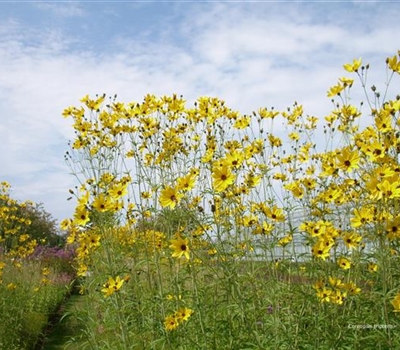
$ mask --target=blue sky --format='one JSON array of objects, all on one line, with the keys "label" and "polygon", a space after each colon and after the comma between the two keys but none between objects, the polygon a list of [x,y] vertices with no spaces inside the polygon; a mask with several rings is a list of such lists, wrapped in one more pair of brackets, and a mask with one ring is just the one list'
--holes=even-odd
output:
[{"label": "blue sky", "polygon": [[76,185],[63,159],[69,139],[73,138],[72,122],[61,117],[62,109],[72,105],[79,105],[79,99],[87,94],[117,94],[120,101],[140,101],[147,92],[159,95],[176,93],[191,101],[202,95],[217,96],[225,100],[227,105],[246,114],[261,107],[284,109],[296,101],[303,104],[306,114],[323,117],[329,113],[331,104],[325,93],[342,76],[348,76],[341,65],[359,57],[371,65],[370,82],[383,89],[385,80],[385,58],[397,53],[400,33],[400,5],[395,2],[347,2],[198,1],[0,1],[0,180],[8,180],[13,188],[12,196],[20,200],[30,199],[44,203],[46,210],[59,220],[72,215],[74,203],[67,201],[68,189]]}]

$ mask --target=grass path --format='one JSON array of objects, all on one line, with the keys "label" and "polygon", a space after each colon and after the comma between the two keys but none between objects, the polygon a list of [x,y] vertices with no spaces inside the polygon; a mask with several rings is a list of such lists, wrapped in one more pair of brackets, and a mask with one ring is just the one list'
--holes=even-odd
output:
[{"label": "grass path", "polygon": [[83,348],[83,341],[79,338],[82,333],[82,322],[79,318],[80,311],[85,307],[85,297],[78,294],[73,294],[61,308],[58,317],[48,329],[42,343],[34,350],[78,350]]}]

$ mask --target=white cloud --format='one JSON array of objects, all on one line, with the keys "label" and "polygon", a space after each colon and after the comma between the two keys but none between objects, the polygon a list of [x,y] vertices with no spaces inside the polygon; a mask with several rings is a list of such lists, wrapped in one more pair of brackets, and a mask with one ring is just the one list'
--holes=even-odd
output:
[{"label": "white cloud", "polygon": [[38,2],[33,3],[35,7],[46,12],[51,15],[55,15],[60,17],[64,17],[68,18],[73,17],[83,17],[86,15],[85,12],[79,3],[75,1],[50,2]]}]

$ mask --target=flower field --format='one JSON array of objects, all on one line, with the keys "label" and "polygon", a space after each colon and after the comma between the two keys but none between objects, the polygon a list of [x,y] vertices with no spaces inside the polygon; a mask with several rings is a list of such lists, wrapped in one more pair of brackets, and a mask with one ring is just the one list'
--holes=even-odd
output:
[{"label": "flower field", "polygon": [[[81,106],[65,108],[63,116],[71,119],[75,134],[65,158],[78,184],[69,192],[77,204],[73,218],[63,220],[60,227],[67,232],[67,246],[74,249],[76,256],[73,263],[85,307],[81,316],[86,326],[81,335],[83,348],[94,349],[382,349],[400,349],[400,214],[400,96],[389,96],[389,85],[399,83],[400,66],[399,55],[387,58],[387,91],[379,91],[366,80],[370,66],[357,59],[343,66],[346,73],[327,93],[332,102],[331,114],[320,117],[307,115],[300,103],[283,111],[263,107],[246,116],[232,110],[221,99],[202,96],[190,106],[181,96],[145,96],[142,102],[119,103],[116,96],[83,97]],[[29,236],[6,249],[4,257],[28,256],[32,254]],[[4,278],[0,291],[8,296],[19,291],[10,287],[17,282]],[[353,104],[352,89],[360,89],[366,98]],[[19,309],[25,319],[35,314]],[[3,242],[11,241],[12,234],[5,234]]]},{"label": "flower field", "polygon": [[[30,201],[20,203],[10,197],[10,184],[3,181],[0,185],[0,325],[0,349],[14,350],[35,349],[40,349],[40,344],[43,339],[46,328],[57,309],[70,292],[75,274],[72,264],[75,254],[74,250],[67,247],[47,246],[44,237],[39,242],[33,235],[35,224],[29,217],[30,210],[25,209],[33,207]],[[41,225],[40,237],[45,230],[46,226]],[[55,238],[48,234],[49,238]]]}]

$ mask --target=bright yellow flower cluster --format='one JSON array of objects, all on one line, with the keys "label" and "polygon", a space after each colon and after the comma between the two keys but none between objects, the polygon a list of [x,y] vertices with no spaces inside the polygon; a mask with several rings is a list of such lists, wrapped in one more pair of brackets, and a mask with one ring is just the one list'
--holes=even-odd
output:
[{"label": "bright yellow flower cluster", "polygon": [[185,307],[174,312],[173,314],[166,316],[164,323],[164,326],[167,331],[171,331],[176,329],[180,324],[188,320],[193,313],[193,310]]},{"label": "bright yellow flower cluster", "polygon": [[361,289],[352,282],[344,283],[341,280],[334,277],[329,277],[328,283],[321,280],[317,282],[314,286],[318,298],[321,303],[330,303],[337,304],[341,305],[347,297],[361,293]]},{"label": "bright yellow flower cluster", "polygon": [[[81,187],[71,192],[78,200],[73,219],[64,224],[76,236],[69,239],[79,243],[78,254],[85,262],[96,245],[86,238],[93,226],[101,226],[109,219],[121,229],[121,244],[144,247],[143,252],[160,252],[176,258],[204,257],[199,251],[227,257],[245,256],[250,258],[273,247],[287,252],[300,240],[310,257],[323,265],[333,259],[338,268],[351,271],[356,264],[349,256],[358,254],[366,247],[383,244],[394,250],[400,237],[400,166],[399,162],[400,144],[400,98],[382,101],[378,92],[372,88],[374,101],[369,100],[370,123],[364,122],[360,108],[350,103],[350,90],[356,84],[353,78],[341,77],[336,85],[329,89],[328,95],[334,102],[334,110],[322,120],[304,113],[303,106],[296,103],[284,111],[261,108],[249,115],[243,115],[228,108],[222,100],[211,97],[200,97],[190,108],[181,95],[158,97],[146,94],[142,102],[122,103],[111,97],[106,104],[106,96],[84,97],[82,107],[68,107],[62,115],[72,118],[76,136],[66,157],[71,167],[83,176]],[[330,284],[317,289],[321,300],[340,304],[345,296],[357,294],[355,285]],[[157,220],[162,216],[172,216],[182,210],[197,223],[175,222],[175,227],[157,227]],[[343,66],[345,70],[358,76],[364,86],[369,65],[363,65],[361,58]],[[336,146],[321,152],[313,141],[320,131]],[[399,72],[399,61],[397,55],[387,59],[387,66],[394,74]],[[274,133],[276,122],[285,129]],[[222,253],[219,244],[225,246]]]},{"label": "bright yellow flower cluster", "polygon": [[0,182],[0,247],[2,247],[4,253],[12,257],[21,258],[28,256],[33,252],[37,244],[36,240],[30,237],[29,232],[29,227],[31,224],[30,220],[24,215],[23,209],[28,206],[33,204],[29,201],[20,203],[10,197],[9,192],[11,185],[7,182]]}]

